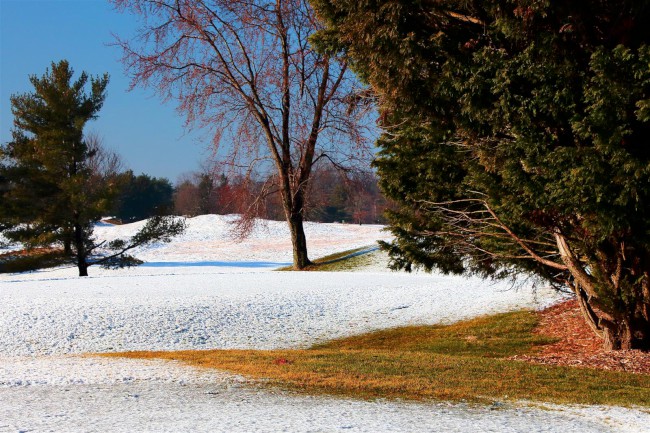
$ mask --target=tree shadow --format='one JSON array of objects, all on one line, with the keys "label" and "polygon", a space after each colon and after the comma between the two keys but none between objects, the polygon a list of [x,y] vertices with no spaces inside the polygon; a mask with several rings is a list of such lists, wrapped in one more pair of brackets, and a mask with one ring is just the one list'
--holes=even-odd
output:
[{"label": "tree shadow", "polygon": [[201,261],[197,262],[146,262],[139,266],[143,267],[168,268],[177,267],[230,267],[253,268],[275,268],[288,265],[291,263],[283,262],[273,262],[255,261],[247,262],[243,261],[237,262],[215,261]]}]

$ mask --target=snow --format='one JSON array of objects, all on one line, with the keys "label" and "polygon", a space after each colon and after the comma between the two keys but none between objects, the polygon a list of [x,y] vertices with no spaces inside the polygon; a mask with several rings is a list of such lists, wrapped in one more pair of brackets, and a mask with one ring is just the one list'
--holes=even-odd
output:
[{"label": "snow", "polygon": [[[44,386],[25,386],[0,389],[0,431],[174,432],[178,431],[221,432],[409,432],[631,432],[648,420],[637,411],[615,408],[558,408],[549,406],[542,409],[528,405],[481,407],[459,404],[436,403],[432,404],[356,400],[335,398],[302,396],[280,391],[256,388],[235,377],[201,372],[187,382],[171,381],[167,378],[142,378],[162,370],[184,377],[188,368],[157,362],[134,362],[137,366],[149,364],[143,375],[116,382],[104,382],[80,385],[76,383]],[[67,361],[66,366],[76,371],[91,368],[98,372],[98,366],[81,359],[76,365]],[[109,376],[117,363],[130,370],[132,366],[122,361],[111,361],[106,372]]]},{"label": "snow", "polygon": [[197,273],[79,278],[48,278],[13,277],[11,285],[0,290],[2,343],[0,355],[46,355],[110,351],[209,348],[253,348],[264,349],[308,346],[319,341],[382,328],[418,323],[448,322],[483,314],[546,304],[556,296],[551,292],[540,289],[535,296],[531,291],[511,290],[476,279],[390,273],[342,273],[299,272],[233,273],[207,267],[205,272]]},{"label": "snow", "polygon": [[[136,252],[137,257],[148,262],[147,267],[155,266],[172,267],[176,264],[202,266],[210,265],[251,268],[261,270],[268,268],[275,268],[292,263],[292,253],[289,228],[285,222],[277,221],[258,221],[253,230],[245,241],[238,240],[232,233],[236,216],[201,215],[187,220],[189,229],[171,244],[160,244]],[[311,257],[319,257],[353,248],[374,244],[380,239],[390,239],[389,234],[381,231],[383,227],[378,225],[322,224],[307,222],[305,228]],[[105,225],[96,229],[97,236],[103,239],[113,239],[117,237],[130,236],[143,226],[144,221],[116,228]]]},{"label": "snow", "polygon": [[[0,431],[176,431],[267,432],[284,431],[417,432],[421,431],[568,432],[644,432],[650,417],[644,410],[604,407],[554,406],[505,401],[490,407],[443,403],[415,403],[395,401],[368,401],[299,395],[262,387],[235,375],[185,366],[174,362],[97,358],[88,353],[133,350],[162,350],[222,348],[254,348],[259,349],[305,347],[323,340],[379,329],[410,324],[443,323],[484,314],[521,308],[540,308],[558,300],[558,294],[522,281],[516,289],[505,283],[496,284],[473,278],[388,272],[385,257],[360,272],[323,273],[270,272],[274,268],[292,262],[288,231],[283,222],[259,223],[246,241],[236,241],[229,233],[233,217],[209,216],[190,218],[187,232],[172,242],[138,250],[134,255],[148,262],[141,267],[114,271],[90,268],[90,278],[76,278],[76,268],[62,268],[23,274],[0,275]],[[306,224],[311,258],[368,245],[389,236],[381,227],[338,224]],[[142,223],[119,226],[101,224],[95,231],[102,240],[132,235]]]}]

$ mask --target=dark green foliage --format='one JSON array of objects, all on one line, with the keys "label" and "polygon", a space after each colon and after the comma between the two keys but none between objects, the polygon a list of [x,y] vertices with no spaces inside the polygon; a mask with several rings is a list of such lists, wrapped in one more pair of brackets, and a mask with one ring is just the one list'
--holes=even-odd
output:
[{"label": "dark green foliage", "polygon": [[169,180],[165,178],[158,178],[143,174],[136,176],[129,170],[119,176],[120,191],[117,201],[117,209],[114,215],[124,221],[131,222],[140,220],[155,216],[164,215],[168,215],[172,212],[173,206],[173,187]]},{"label": "dark green foliage", "polygon": [[[203,172],[199,177],[199,181],[197,187],[199,202],[199,210],[200,214],[210,214],[216,200],[215,194],[217,187],[214,182],[213,177]],[[225,177],[222,176],[223,180],[222,185],[226,184]]]},{"label": "dark green foliage", "polygon": [[556,285],[571,287],[581,300],[586,319],[609,347],[650,348],[650,101],[650,1],[587,0],[576,2],[554,2],[526,0],[457,1],[385,1],[313,0],[327,28],[313,39],[321,50],[345,52],[356,70],[377,91],[385,132],[379,141],[381,149],[376,163],[385,193],[401,205],[390,217],[396,241],[386,246],[396,267],[409,269],[413,264],[455,273],[476,273],[501,277],[529,271]]}]

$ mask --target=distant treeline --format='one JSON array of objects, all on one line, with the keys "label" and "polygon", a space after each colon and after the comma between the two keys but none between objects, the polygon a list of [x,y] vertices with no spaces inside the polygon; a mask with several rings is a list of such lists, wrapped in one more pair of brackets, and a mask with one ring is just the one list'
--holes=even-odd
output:
[{"label": "distant treeline", "polygon": [[[223,174],[213,175],[206,173],[194,173],[184,177],[176,186],[173,198],[175,214],[193,216],[205,214],[218,214],[245,213],[252,200],[261,200],[264,202],[255,206],[257,217],[266,219],[281,220],[285,218],[276,178],[272,176],[254,181],[234,177],[228,177]],[[309,187],[310,191],[308,195],[310,199],[306,204],[306,220],[323,222],[384,223],[383,213],[387,206],[387,202],[379,190],[374,173],[364,172],[351,173],[330,168],[320,168],[315,171]]]},{"label": "distant treeline", "polygon": [[[154,177],[144,174],[136,175],[130,170],[117,175],[120,190],[115,203],[113,215],[124,222],[131,222],[157,215],[175,215],[194,216],[208,214],[221,214],[244,213],[254,197],[264,202],[256,206],[257,218],[284,220],[284,212],[275,179],[270,177],[252,181],[237,177],[229,177],[222,173],[198,172],[183,175],[174,186],[168,179]],[[306,212],[307,220],[321,222],[341,222],[363,224],[386,222],[383,215],[388,203],[379,190],[375,175],[370,172],[346,172],[330,168],[318,168],[313,176]]]}]

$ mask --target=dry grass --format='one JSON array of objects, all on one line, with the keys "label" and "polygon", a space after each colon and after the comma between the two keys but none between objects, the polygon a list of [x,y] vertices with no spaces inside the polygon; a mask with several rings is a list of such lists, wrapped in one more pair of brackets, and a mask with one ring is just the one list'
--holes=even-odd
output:
[{"label": "dry grass", "polygon": [[63,252],[62,248],[32,248],[0,254],[0,273],[15,273],[33,271],[40,269],[59,266],[65,263],[68,258]]},{"label": "dry grass", "polygon": [[[303,269],[302,271],[325,271],[329,272],[344,271],[349,271],[370,263],[372,259],[368,258],[368,255],[374,253],[373,246],[365,246],[358,248],[344,251],[336,253],[313,260],[313,264]],[[294,270],[292,266],[287,266],[277,269],[279,271],[292,271]],[[367,253],[358,254],[364,251],[370,251]]]},{"label": "dry grass", "polygon": [[202,367],[221,369],[257,379],[265,379],[267,383],[309,393],[323,393],[368,398],[386,398],[460,400],[489,402],[494,400],[521,399],[559,403],[630,405],[650,406],[650,375],[646,375],[559,366],[536,365],[506,358],[511,356],[535,353],[542,347],[556,340],[533,333],[538,320],[534,312],[523,311],[475,319],[446,326],[430,326],[399,328],[334,341],[304,350],[277,350],[271,351],[229,350],[163,352],[135,352],[104,355],[122,357],[171,359]]}]

